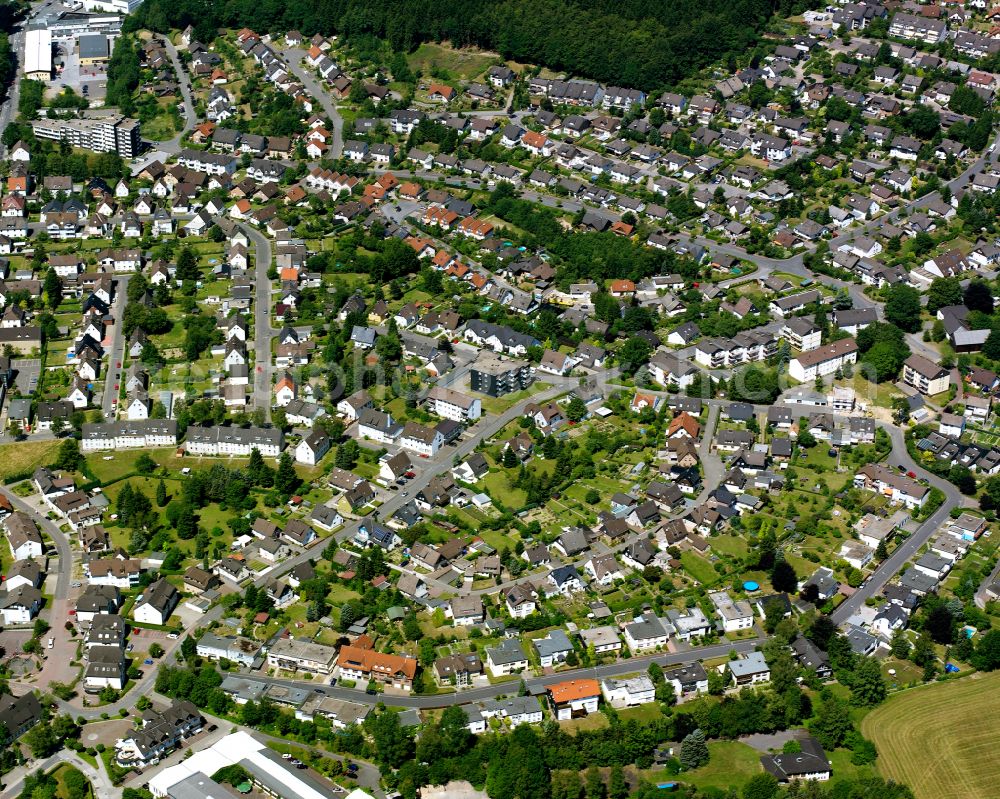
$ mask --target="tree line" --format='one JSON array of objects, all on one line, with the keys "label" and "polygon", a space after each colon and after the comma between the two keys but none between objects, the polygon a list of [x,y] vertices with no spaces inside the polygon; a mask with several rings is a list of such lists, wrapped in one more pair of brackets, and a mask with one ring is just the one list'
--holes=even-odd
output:
[{"label": "tree line", "polygon": [[591,0],[576,3],[569,0],[505,0],[495,3],[472,0],[312,0],[297,3],[239,0],[211,3],[200,0],[149,0],[125,23],[129,29],[148,28],[161,32],[193,25],[197,37],[203,41],[214,39],[218,28],[252,27],[260,33],[297,29],[308,35],[337,33],[350,37],[375,36],[387,39],[395,50],[410,51],[424,41],[448,41],[457,46],[475,46],[498,51],[503,57],[543,65],[606,83],[650,90],[672,85],[719,58],[734,58],[752,49],[762,28],[775,12],[783,14],[798,10],[793,0],[660,0],[653,2],[629,0],[611,5]]}]

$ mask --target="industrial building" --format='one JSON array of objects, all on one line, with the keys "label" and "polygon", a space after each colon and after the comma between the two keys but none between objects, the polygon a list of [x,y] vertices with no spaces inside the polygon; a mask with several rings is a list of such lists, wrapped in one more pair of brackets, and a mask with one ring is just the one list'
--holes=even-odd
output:
[{"label": "industrial building", "polygon": [[122,18],[114,14],[86,14],[74,11],[64,11],[56,15],[52,14],[40,15],[39,19],[44,21],[53,38],[70,38],[88,34],[99,33],[107,35],[117,36],[121,31]]},{"label": "industrial building", "polygon": [[109,60],[109,47],[108,38],[101,34],[94,33],[81,35],[78,38],[79,58],[80,64],[86,66],[105,62]]},{"label": "industrial building", "polygon": [[119,14],[128,14],[134,12],[141,4],[143,0],[83,0],[84,11],[100,13],[109,12]]},{"label": "industrial building", "polygon": [[24,69],[26,78],[47,82],[51,79],[53,66],[51,32],[46,28],[32,28],[26,31],[25,38]]},{"label": "industrial building", "polygon": [[96,119],[45,119],[32,122],[33,131],[38,138],[68,142],[71,146],[98,152],[116,152],[124,158],[131,158],[139,154],[141,147],[140,123],[136,120],[118,116]]},{"label": "industrial building", "polygon": [[[278,799],[326,799],[334,795],[332,785],[313,776],[309,771],[296,769],[275,752],[246,732],[241,731],[226,736],[208,748],[198,751],[182,762],[161,771],[149,780],[148,788],[154,797],[169,797],[173,799],[187,799],[191,797],[226,796],[209,778],[223,767],[239,765],[249,774],[255,788]],[[368,796],[362,792],[355,791],[351,795]]]}]

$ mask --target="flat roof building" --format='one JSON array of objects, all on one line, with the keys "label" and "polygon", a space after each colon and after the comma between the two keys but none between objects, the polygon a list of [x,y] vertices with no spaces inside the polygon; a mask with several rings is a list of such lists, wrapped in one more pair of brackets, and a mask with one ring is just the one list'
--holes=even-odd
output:
[{"label": "flat roof building", "polygon": [[149,791],[156,797],[174,797],[184,799],[191,795],[174,789],[182,783],[189,785],[191,776],[204,778],[227,766],[238,765],[247,771],[255,787],[271,796],[287,799],[326,799],[334,794],[332,784],[315,776],[309,771],[296,769],[275,752],[246,732],[242,731],[225,736],[210,747],[196,752],[181,763],[163,770],[149,780]]},{"label": "flat roof building", "polygon": [[94,33],[82,35],[78,37],[79,58],[81,65],[89,65],[109,60],[109,49],[108,38],[102,34]]}]

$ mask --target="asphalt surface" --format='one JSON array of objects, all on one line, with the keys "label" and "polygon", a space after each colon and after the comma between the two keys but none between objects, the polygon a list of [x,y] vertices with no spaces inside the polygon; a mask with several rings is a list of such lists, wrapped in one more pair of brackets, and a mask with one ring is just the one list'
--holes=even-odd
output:
[{"label": "asphalt surface", "polygon": [[890,465],[900,464],[943,492],[946,498],[942,505],[901,544],[890,555],[858,590],[838,607],[831,615],[832,620],[839,625],[844,623],[864,605],[867,599],[878,594],[882,589],[919,550],[940,527],[948,517],[952,508],[966,506],[967,500],[953,484],[926,471],[910,457],[906,449],[903,433],[899,427],[885,423],[877,424],[888,433],[894,446],[889,460]]},{"label": "asphalt surface", "polygon": [[305,52],[298,48],[290,47],[279,51],[291,73],[299,80],[314,99],[318,101],[327,117],[329,117],[333,125],[331,145],[329,155],[330,159],[338,159],[342,155],[344,146],[343,119],[339,113],[333,100],[328,91],[321,85],[310,71],[303,65],[302,60]]},{"label": "asphalt surface", "polygon": [[270,419],[271,402],[272,350],[272,341],[279,334],[279,329],[273,326],[271,312],[272,283],[268,276],[273,257],[270,240],[250,225],[240,223],[240,227],[254,245],[255,273],[254,334],[253,348],[255,355],[253,385],[254,403],[255,407],[264,411],[266,418]]},{"label": "asphalt surface", "polygon": [[161,37],[176,74],[182,97],[182,115],[184,123],[180,132],[168,141],[151,143],[152,148],[173,154],[179,152],[182,138],[193,128],[197,120],[197,116],[192,96],[190,78],[186,71],[175,47],[168,37]]},{"label": "asphalt surface", "polygon": [[115,289],[115,296],[111,311],[111,315],[114,320],[112,327],[112,342],[108,354],[102,398],[102,409],[105,419],[110,419],[115,415],[113,406],[121,391],[114,386],[120,386],[124,370],[124,351],[125,341],[122,322],[127,301],[127,288],[131,278],[131,274],[119,274],[114,277]]}]

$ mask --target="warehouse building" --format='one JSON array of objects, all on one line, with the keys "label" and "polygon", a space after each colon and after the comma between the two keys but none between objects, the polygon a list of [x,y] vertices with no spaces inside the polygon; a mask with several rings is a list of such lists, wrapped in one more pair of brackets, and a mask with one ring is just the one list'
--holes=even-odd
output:
[{"label": "warehouse building", "polygon": [[81,65],[86,66],[107,62],[109,59],[109,47],[108,38],[103,34],[90,34],[82,35],[78,37],[79,60]]},{"label": "warehouse building", "polygon": [[24,69],[26,78],[47,82],[51,79],[53,66],[51,34],[47,28],[32,28],[25,33]]},{"label": "warehouse building", "polygon": [[[208,748],[197,752],[177,765],[165,769],[149,779],[148,788],[154,797],[170,797],[174,799],[186,799],[190,796],[215,796],[220,795],[213,786],[205,782],[207,778],[226,766],[239,765],[249,774],[255,788],[262,793],[281,799],[327,799],[334,795],[332,784],[315,776],[308,770],[296,769],[275,752],[246,732],[241,731],[226,736]],[[203,792],[193,794],[189,791],[192,775],[199,780],[198,790]]]}]

